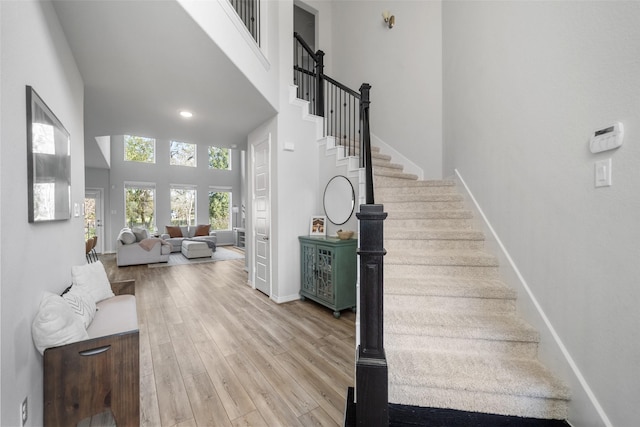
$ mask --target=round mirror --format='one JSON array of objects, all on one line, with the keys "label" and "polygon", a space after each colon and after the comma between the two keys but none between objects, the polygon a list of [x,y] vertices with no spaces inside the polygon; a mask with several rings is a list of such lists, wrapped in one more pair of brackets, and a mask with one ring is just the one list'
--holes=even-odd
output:
[{"label": "round mirror", "polygon": [[325,213],[330,222],[336,225],[341,225],[347,222],[351,217],[353,213],[355,205],[355,195],[353,187],[350,181],[345,176],[339,175],[332,178],[328,183],[325,188],[323,201]]}]

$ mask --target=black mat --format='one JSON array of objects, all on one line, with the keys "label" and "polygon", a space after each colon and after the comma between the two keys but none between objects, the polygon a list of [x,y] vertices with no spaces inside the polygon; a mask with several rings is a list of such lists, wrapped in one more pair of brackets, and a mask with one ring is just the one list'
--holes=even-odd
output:
[{"label": "black mat", "polygon": [[533,427],[565,427],[569,425],[566,421],[515,417],[453,410],[449,409],[427,408],[393,404],[389,404],[389,426],[394,427],[411,427],[418,426],[441,427]]}]

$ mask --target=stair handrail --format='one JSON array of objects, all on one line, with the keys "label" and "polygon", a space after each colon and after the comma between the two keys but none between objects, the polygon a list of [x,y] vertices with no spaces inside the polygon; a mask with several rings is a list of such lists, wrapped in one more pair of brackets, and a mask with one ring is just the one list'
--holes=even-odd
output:
[{"label": "stair handrail", "polygon": [[314,52],[308,44],[299,33],[294,32],[294,83],[297,87],[297,97],[309,101],[309,113],[325,118],[324,136],[331,136],[335,138],[337,146],[343,147],[345,156],[358,156],[360,167],[365,169],[367,185],[367,204],[374,204],[372,169],[370,146],[369,111],[371,86],[366,83],[362,84],[359,92],[324,74],[324,52],[320,50]]},{"label": "stair handrail", "polygon": [[[336,140],[336,145],[344,147],[346,156],[359,156],[360,166],[365,169],[365,195],[366,203],[360,206],[360,212],[356,213],[360,229],[358,254],[360,258],[360,342],[357,349],[356,370],[356,382],[357,404],[350,400],[351,390],[348,395],[345,426],[353,419],[358,426],[379,427],[388,426],[388,370],[384,347],[383,320],[383,258],[386,254],[383,243],[383,223],[387,216],[382,205],[376,205],[374,201],[373,172],[370,140],[370,95],[371,85],[363,82],[358,92],[324,74],[323,58],[325,53],[320,50],[314,52],[298,33],[294,33],[294,83],[298,88],[298,98],[309,100],[310,113],[325,118],[325,136],[333,136]],[[359,142],[359,151],[354,145]]]}]

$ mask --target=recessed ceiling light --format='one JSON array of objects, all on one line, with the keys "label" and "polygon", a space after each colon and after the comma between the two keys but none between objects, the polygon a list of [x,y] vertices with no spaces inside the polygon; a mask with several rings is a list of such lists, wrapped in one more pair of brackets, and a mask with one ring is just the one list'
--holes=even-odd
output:
[{"label": "recessed ceiling light", "polygon": [[183,110],[179,112],[180,116],[184,118],[190,118],[194,115],[189,111]]}]

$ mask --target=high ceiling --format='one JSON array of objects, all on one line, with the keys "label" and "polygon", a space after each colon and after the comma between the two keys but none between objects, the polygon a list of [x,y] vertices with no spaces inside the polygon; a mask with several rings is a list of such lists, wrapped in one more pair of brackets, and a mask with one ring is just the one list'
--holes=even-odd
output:
[{"label": "high ceiling", "polygon": [[[236,145],[240,148],[246,147],[246,136],[250,131],[275,114],[275,110],[217,46],[188,15],[177,2],[164,0],[120,1],[107,0],[97,1],[55,0],[54,6],[84,81],[85,163],[87,167],[107,168],[94,137],[129,134],[197,143],[210,143],[222,146]],[[183,108],[195,114],[191,119],[181,118],[178,113]]]}]

